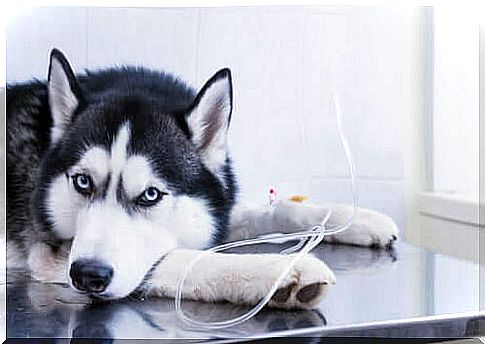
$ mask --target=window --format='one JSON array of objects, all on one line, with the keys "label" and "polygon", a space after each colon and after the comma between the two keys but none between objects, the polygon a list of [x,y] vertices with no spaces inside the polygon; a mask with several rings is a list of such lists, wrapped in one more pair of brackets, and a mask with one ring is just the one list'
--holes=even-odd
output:
[{"label": "window", "polygon": [[479,186],[479,34],[478,22],[471,20],[473,9],[457,4],[453,5],[437,5],[434,10],[433,78],[432,123],[432,156],[431,160],[432,180],[431,184],[434,192],[442,193],[477,202]]}]

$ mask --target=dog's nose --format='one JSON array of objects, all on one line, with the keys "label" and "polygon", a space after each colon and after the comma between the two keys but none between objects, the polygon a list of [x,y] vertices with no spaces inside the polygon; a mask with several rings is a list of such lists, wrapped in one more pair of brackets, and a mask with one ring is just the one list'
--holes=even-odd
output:
[{"label": "dog's nose", "polygon": [[96,260],[88,259],[76,260],[71,265],[69,274],[75,288],[82,291],[88,292],[101,293],[108,287],[113,275],[113,269],[110,267]]}]

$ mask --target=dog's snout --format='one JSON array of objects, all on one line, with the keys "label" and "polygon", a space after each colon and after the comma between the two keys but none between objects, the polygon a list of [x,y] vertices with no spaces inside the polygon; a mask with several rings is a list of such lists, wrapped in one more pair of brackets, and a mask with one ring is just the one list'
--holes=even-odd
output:
[{"label": "dog's snout", "polygon": [[113,275],[113,269],[110,267],[96,260],[86,259],[74,261],[71,265],[69,273],[74,287],[82,291],[94,293],[101,293],[108,287]]}]

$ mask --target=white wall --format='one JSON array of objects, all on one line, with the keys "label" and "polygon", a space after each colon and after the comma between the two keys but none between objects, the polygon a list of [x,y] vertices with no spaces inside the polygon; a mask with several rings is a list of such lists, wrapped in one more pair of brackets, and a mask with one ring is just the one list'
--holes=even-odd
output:
[{"label": "white wall", "polygon": [[240,176],[243,201],[266,202],[268,186],[275,186],[283,197],[296,193],[309,195],[314,201],[333,201],[346,202],[350,200],[347,167],[337,136],[334,117],[331,111],[331,91],[334,86],[342,95],[343,122],[356,158],[360,205],[380,210],[390,215],[402,226],[403,222],[402,122],[403,118],[403,66],[406,56],[404,15],[396,10],[366,7],[252,7],[225,8],[144,9],[88,8],[40,8],[32,10],[13,20],[7,30],[7,82],[25,80],[32,77],[45,78],[48,52],[53,45],[59,47],[66,53],[77,70],[116,64],[137,64],[170,70],[198,87],[218,69],[227,66],[233,70],[235,89],[235,109],[231,131],[230,142]]},{"label": "white wall", "polygon": [[475,9],[455,4],[442,4],[435,7],[434,72],[434,108],[433,125],[434,159],[434,191],[452,194],[478,201],[479,181],[479,46],[479,37],[478,22],[472,19]]}]

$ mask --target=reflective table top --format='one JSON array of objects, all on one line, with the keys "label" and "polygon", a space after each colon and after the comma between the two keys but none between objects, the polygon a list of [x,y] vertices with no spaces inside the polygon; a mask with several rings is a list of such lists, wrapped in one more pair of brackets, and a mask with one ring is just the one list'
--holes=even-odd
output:
[{"label": "reflective table top", "polygon": [[[478,335],[478,325],[482,320],[482,313],[478,312],[479,298],[479,265],[438,254],[404,243],[399,243],[395,249],[390,251],[347,246],[323,245],[313,251],[314,255],[324,260],[336,274],[337,284],[331,287],[326,297],[317,309],[312,311],[283,311],[267,308],[248,321],[230,328],[218,330],[205,330],[198,328],[190,328],[180,322],[175,312],[173,299],[128,299],[106,303],[91,303],[81,298],[66,285],[42,284],[31,281],[26,273],[19,271],[7,273],[7,337],[39,337],[144,338],[186,338],[203,339],[257,337],[288,335],[308,336],[345,335],[444,337],[454,337]],[[213,321],[235,317],[250,309],[240,306],[183,301],[182,305],[185,313],[198,320]],[[286,245],[263,245],[247,249],[246,252],[272,252],[279,251]]]}]

